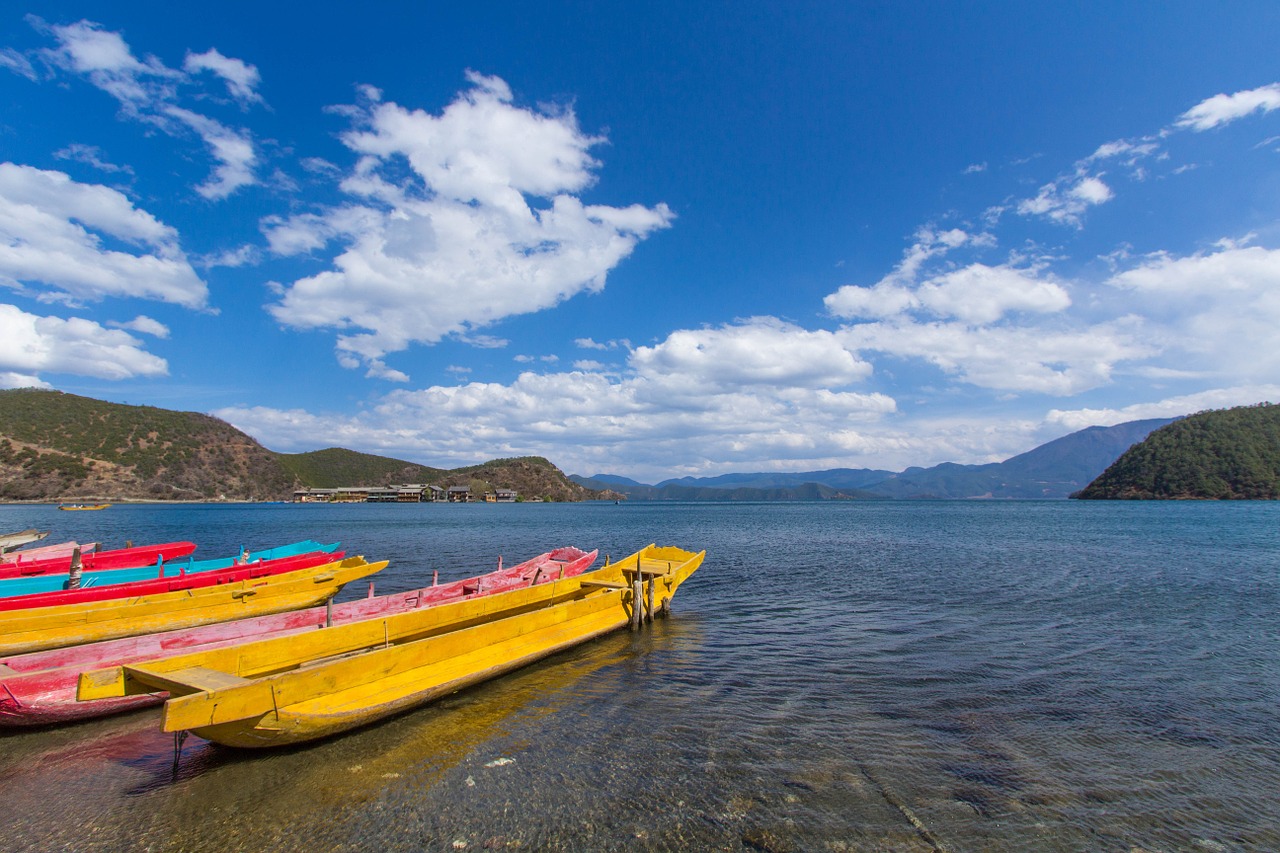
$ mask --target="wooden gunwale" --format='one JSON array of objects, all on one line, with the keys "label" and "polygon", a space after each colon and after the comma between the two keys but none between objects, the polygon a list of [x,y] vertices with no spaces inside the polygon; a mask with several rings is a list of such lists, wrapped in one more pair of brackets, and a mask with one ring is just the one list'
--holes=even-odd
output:
[{"label": "wooden gunwale", "polygon": [[[551,582],[552,591],[539,603],[522,590],[490,597],[487,618],[466,610],[463,603],[435,608],[440,620],[431,625],[391,626],[392,619],[322,631],[332,640],[320,661],[315,650],[295,649],[292,657],[274,640],[248,644],[209,655],[181,657],[85,673],[80,682],[80,698],[124,695],[162,688],[172,691],[165,712],[165,731],[191,730],[203,737],[231,746],[264,746],[305,741],[347,730],[519,666],[626,625],[634,605],[632,592],[589,583],[636,571],[617,562],[584,576]],[[676,558],[638,563],[668,600],[680,583],[697,569],[706,554],[650,546],[635,557],[652,550]],[[193,666],[217,670],[246,681],[208,691],[182,681],[181,672]]]},{"label": "wooden gunwale", "polygon": [[233,581],[223,584],[124,599],[0,612],[0,655],[8,655],[219,622],[319,605],[338,592],[343,585],[381,570],[387,561],[370,564],[361,557],[352,557],[270,576]]},{"label": "wooden gunwale", "polygon": [[0,726],[31,726],[85,719],[163,702],[167,697],[163,692],[81,702],[76,701],[77,681],[82,670],[155,659],[300,632],[456,601],[468,595],[487,595],[522,584],[546,583],[556,575],[575,576],[590,567],[599,552],[563,546],[514,565],[477,576],[382,596],[357,599],[335,606],[293,611],[201,626],[0,658],[0,685],[9,693],[10,701],[0,694]]}]

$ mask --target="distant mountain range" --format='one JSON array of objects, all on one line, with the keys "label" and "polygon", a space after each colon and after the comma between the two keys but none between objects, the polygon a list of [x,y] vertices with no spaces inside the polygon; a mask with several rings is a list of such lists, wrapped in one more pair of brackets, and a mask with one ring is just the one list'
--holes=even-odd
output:
[{"label": "distant mountain range", "polygon": [[1174,419],[1148,419],[1107,427],[1092,427],[1061,437],[1003,462],[980,465],[945,463],[929,468],[911,467],[902,472],[868,469],[836,469],[797,473],[729,474],[706,478],[680,477],[649,486],[617,475],[570,476],[571,480],[590,489],[615,491],[632,500],[750,500],[995,499],[1065,498],[1089,484],[1129,448],[1143,441],[1152,431],[1171,423]]},{"label": "distant mountain range", "polygon": [[[945,464],[896,472],[871,469],[834,469],[796,473],[752,473],[672,479],[651,486],[617,475],[567,476],[544,457],[521,457],[448,470],[337,448],[297,454],[274,453],[227,423],[203,414],[115,404],[43,389],[0,390],[0,500],[270,500],[290,497],[296,488],[424,483],[442,486],[467,485],[476,493],[510,487],[523,496],[562,501],[598,499],[740,501],[1065,498],[1084,489],[1128,450],[1174,419],[1155,419],[1081,430],[999,463],[980,465]],[[1198,414],[1161,444],[1161,460],[1135,452],[1110,481],[1104,496],[1258,496],[1280,488],[1274,462],[1280,455],[1280,407],[1263,406],[1218,413],[1204,422]],[[1167,485],[1166,494],[1148,484]]]}]

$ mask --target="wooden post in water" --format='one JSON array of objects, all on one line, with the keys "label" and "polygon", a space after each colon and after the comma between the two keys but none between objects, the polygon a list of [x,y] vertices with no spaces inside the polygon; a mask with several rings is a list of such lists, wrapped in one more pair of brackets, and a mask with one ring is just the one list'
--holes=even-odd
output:
[{"label": "wooden post in water", "polygon": [[651,624],[655,618],[655,598],[656,576],[651,576],[649,581],[648,590],[648,609],[647,618]]},{"label": "wooden post in water", "polygon": [[643,617],[639,609],[644,606],[644,581],[640,579],[640,574],[637,570],[635,581],[631,581],[631,630],[635,630],[640,627],[640,621]]},{"label": "wooden post in water", "polygon": [[73,548],[69,570],[68,589],[79,589],[81,585],[83,568],[81,558],[81,550],[78,545]]},{"label": "wooden post in water", "polygon": [[325,627],[332,627],[333,621],[333,599],[331,597],[326,600],[326,610]]}]

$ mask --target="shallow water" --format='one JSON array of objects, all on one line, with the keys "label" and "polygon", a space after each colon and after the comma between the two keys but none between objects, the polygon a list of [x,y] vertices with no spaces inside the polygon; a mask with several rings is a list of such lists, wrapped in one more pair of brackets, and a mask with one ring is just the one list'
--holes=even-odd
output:
[{"label": "shallow water", "polygon": [[305,748],[271,753],[238,752],[187,739],[175,770],[173,740],[159,732],[156,710],[40,732],[0,734],[0,793],[6,850],[483,850],[1260,850],[1280,850],[1280,582],[1279,505],[1267,503],[878,502],[802,504],[117,506],[99,513],[59,513],[51,507],[0,507],[0,531],[52,527],[51,541],[78,538],[114,544],[191,538],[206,557],[311,537],[393,564],[374,580],[380,593],[471,574],[569,543],[619,558],[652,541],[708,552],[707,562],[677,594],[671,617],[638,634],[618,633],[382,724]]}]

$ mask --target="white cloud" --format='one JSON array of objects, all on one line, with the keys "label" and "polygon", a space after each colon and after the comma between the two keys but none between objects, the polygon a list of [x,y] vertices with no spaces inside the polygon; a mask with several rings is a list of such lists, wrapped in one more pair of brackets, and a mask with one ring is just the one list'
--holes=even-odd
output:
[{"label": "white cloud", "polygon": [[[655,346],[636,349],[626,371],[605,373],[593,368],[543,374],[524,372],[511,384],[479,382],[391,392],[370,415],[325,417],[263,409],[234,409],[217,413],[275,449],[309,449],[347,439],[347,446],[453,467],[499,456],[545,454],[569,471],[585,472],[626,463],[633,469],[668,470],[674,458],[694,466],[729,467],[768,458],[796,466],[830,467],[847,464],[851,454],[905,453],[918,445],[877,424],[897,409],[894,400],[882,394],[832,390],[866,378],[867,366],[845,351],[831,333],[806,331],[770,318],[759,318],[723,328],[676,332]],[[446,421],[455,427],[445,431],[433,426]],[[404,429],[403,424],[422,424],[420,429]]]},{"label": "white cloud", "polygon": [[1201,102],[1181,115],[1174,124],[1178,127],[1187,128],[1199,132],[1227,124],[1257,111],[1269,112],[1280,107],[1280,83],[1273,83],[1256,89],[1240,91],[1232,94],[1218,94]]},{"label": "white cloud", "polygon": [[313,174],[324,176],[332,178],[336,178],[341,175],[342,170],[335,164],[319,157],[306,157],[299,161],[303,169]]},{"label": "white cloud", "polygon": [[918,308],[920,304],[914,289],[923,271],[929,263],[962,246],[985,247],[992,245],[992,237],[987,234],[970,234],[961,229],[937,230],[931,227],[924,227],[915,234],[915,240],[892,271],[871,287],[847,285],[824,298],[825,307],[832,315],[845,318],[883,318],[897,315]]},{"label": "white cloud", "polygon": [[770,318],[756,318],[739,324],[712,329],[674,331],[664,341],[652,347],[638,347],[631,353],[630,362],[638,375],[662,387],[662,393],[684,396],[706,393],[708,389],[738,389],[758,387],[819,389],[844,386],[868,378],[872,367],[846,350],[835,335],[826,331],[810,331]]},{"label": "white cloud", "polygon": [[100,24],[85,20],[63,26],[47,26],[35,19],[36,28],[53,35],[59,43],[58,48],[44,51],[43,55],[54,66],[86,76],[94,85],[116,98],[127,113],[136,117],[156,102],[173,99],[176,82],[182,75],[166,66],[154,57],[148,57],[146,61],[138,60],[120,34],[103,30]]},{"label": "white cloud", "polygon": [[53,388],[49,383],[32,374],[23,374],[5,371],[0,371],[0,388],[4,389],[27,388],[33,387],[40,388]]},{"label": "white cloud", "polygon": [[1142,339],[1133,320],[1121,320],[1081,329],[1028,326],[1024,327],[978,327],[952,322],[921,323],[905,318],[890,321],[856,324],[845,328],[840,336],[848,347],[856,351],[873,350],[896,356],[922,359],[969,384],[1000,391],[1072,395],[1108,384],[1117,364],[1151,356],[1157,351]]},{"label": "white cloud", "polygon": [[1118,159],[1125,165],[1135,165],[1138,161],[1159,152],[1159,145],[1154,138],[1147,137],[1137,141],[1127,140],[1118,140],[1106,143],[1098,147],[1093,154],[1086,158],[1086,162],[1107,159]]},{"label": "white cloud", "polygon": [[438,116],[380,101],[378,91],[364,93],[371,101],[352,115],[358,126],[342,138],[361,158],[342,186],[362,203],[262,222],[272,250],[283,255],[318,251],[336,239],[343,244],[330,269],[294,282],[270,311],[281,323],[298,328],[344,328],[337,349],[366,361],[417,343],[433,343],[448,335],[464,335],[510,316],[543,310],[578,294],[602,290],[608,273],[653,231],[669,226],[674,216],[665,206],[620,208],[585,204],[573,194],[593,184],[598,163],[588,152],[603,140],[582,133],[571,111],[539,112],[514,106],[510,90],[501,79],[471,73],[471,86]]},{"label": "white cloud", "polygon": [[241,104],[261,103],[263,99],[257,91],[261,79],[257,68],[238,59],[223,56],[218,50],[212,48],[201,54],[188,53],[184,62],[184,70],[190,73],[198,73],[206,70],[212,72],[224,80],[231,95]]},{"label": "white cloud", "polygon": [[1041,279],[1037,271],[1005,265],[992,267],[978,262],[942,273],[913,286],[908,286],[886,279],[869,288],[849,285],[826,297],[824,303],[834,316],[850,319],[885,319],[912,313],[919,313],[977,324],[992,323],[1013,312],[1052,313],[1062,311],[1070,305],[1070,297],[1061,285]]},{"label": "white cloud", "polygon": [[1139,297],[1144,313],[1159,332],[1166,349],[1189,355],[1195,368],[1238,380],[1265,379],[1280,372],[1280,348],[1273,346],[1280,323],[1280,251],[1228,241],[1219,243],[1216,251],[1181,257],[1161,253],[1109,278],[1108,284]]},{"label": "white cloud", "polygon": [[158,321],[144,315],[140,315],[129,322],[116,322],[108,321],[107,326],[124,329],[146,334],[166,340],[170,334],[168,327]]},{"label": "white cloud", "polygon": [[208,146],[213,157],[220,164],[209,179],[195,188],[206,199],[217,200],[225,198],[241,187],[252,185],[257,182],[254,172],[257,156],[251,139],[246,131],[235,131],[210,118],[176,106],[170,106],[163,109],[164,114],[185,124],[195,131]]},{"label": "white cloud", "polygon": [[1056,283],[1039,279],[1033,271],[1002,266],[992,268],[978,262],[924,282],[914,294],[919,306],[939,317],[953,317],[968,323],[987,324],[995,322],[1011,312],[1052,313],[1064,310],[1070,305],[1070,299],[1064,288]]},{"label": "white cloud", "polygon": [[1108,185],[1102,181],[1100,176],[1079,173],[1069,178],[1062,178],[1042,186],[1036,198],[1022,200],[1017,206],[1017,212],[1024,216],[1042,216],[1060,224],[1080,226],[1084,213],[1091,207],[1105,203],[1114,197],[1114,193]]},{"label": "white cloud", "polygon": [[257,265],[261,260],[262,252],[257,246],[246,244],[235,249],[225,250],[199,259],[200,265],[206,268],[221,267],[234,268]]},{"label": "white cloud", "polygon": [[42,373],[61,373],[115,380],[141,376],[162,376],[168,372],[165,360],[143,351],[139,341],[125,331],[109,329],[95,322],[78,318],[65,319],[29,314],[12,305],[0,304],[0,372],[7,373],[8,380],[24,383]]},{"label": "white cloud", "polygon": [[38,79],[37,75],[31,61],[20,53],[10,48],[0,48],[0,67],[8,68],[9,70],[34,82]]},{"label": "white cloud", "polygon": [[[392,392],[370,414],[321,416],[259,408],[225,409],[214,413],[251,434],[273,450],[304,450],[337,444],[451,468],[501,456],[545,455],[569,472],[591,472],[624,466],[633,471],[668,472],[674,459],[692,467],[717,467],[724,471],[765,458],[801,468],[843,465],[855,454],[868,456],[914,444],[876,425],[895,409],[892,400],[882,395],[803,390],[718,393],[712,388],[705,397],[672,408],[644,378],[610,378],[597,372],[577,371],[546,375],[525,372],[509,385],[479,382]],[[446,431],[428,425],[445,422],[455,425]],[[390,427],[386,424],[423,424],[421,428]]]},{"label": "white cloud", "polygon": [[219,164],[210,178],[195,189],[211,201],[225,198],[240,188],[258,183],[254,172],[258,160],[251,134],[246,130],[234,130],[208,116],[179,105],[180,87],[195,81],[191,74],[212,70],[243,105],[261,100],[254,91],[259,79],[256,68],[237,59],[226,57],[213,48],[202,54],[188,54],[184,71],[170,68],[153,55],[139,61],[119,33],[104,30],[100,24],[86,20],[63,26],[51,26],[33,17],[33,26],[57,39],[58,47],[41,53],[53,67],[86,77],[91,83],[117,99],[124,114],[174,136],[183,136],[186,129],[196,132]]},{"label": "white cloud", "polygon": [[[176,232],[133,204],[122,193],[104,186],[77,183],[64,173],[3,162],[0,166],[0,283],[9,286],[40,285],[75,299],[97,300],[107,296],[155,299],[194,308],[205,307],[208,290],[179,249]],[[104,235],[138,248],[138,253],[103,247]]]},{"label": "white cloud", "polygon": [[83,163],[104,172],[111,173],[126,173],[131,175],[135,172],[128,166],[120,166],[103,159],[103,152],[98,147],[80,144],[72,144],[53,153],[55,158]]},{"label": "white cloud", "polygon": [[1109,426],[1130,421],[1183,416],[1210,409],[1226,408],[1280,400],[1280,385],[1264,384],[1258,385],[1217,388],[1146,403],[1138,403],[1119,408],[1084,408],[1072,410],[1053,409],[1046,415],[1046,423],[1060,426],[1070,432],[1093,426]]}]

